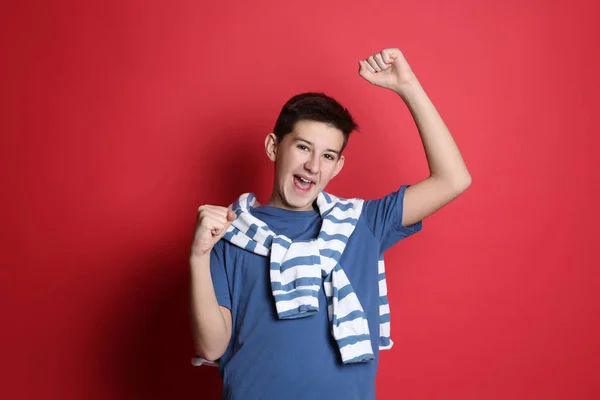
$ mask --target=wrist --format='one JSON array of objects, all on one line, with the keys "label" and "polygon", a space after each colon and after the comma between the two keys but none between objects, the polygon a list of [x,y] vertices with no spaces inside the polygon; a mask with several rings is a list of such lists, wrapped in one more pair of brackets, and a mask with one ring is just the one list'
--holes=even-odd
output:
[{"label": "wrist", "polygon": [[189,258],[190,266],[192,267],[196,265],[203,264],[209,261],[210,261],[210,251],[203,253],[191,251]]},{"label": "wrist", "polygon": [[416,77],[414,77],[401,84],[394,88],[393,87],[394,92],[398,94],[402,98],[404,102],[410,102],[425,92]]}]

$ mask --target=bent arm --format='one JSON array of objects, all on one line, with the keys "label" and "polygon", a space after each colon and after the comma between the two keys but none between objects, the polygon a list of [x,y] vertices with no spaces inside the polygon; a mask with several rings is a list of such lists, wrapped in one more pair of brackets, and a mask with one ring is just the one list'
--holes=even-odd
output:
[{"label": "bent arm", "polygon": [[431,176],[407,188],[404,199],[404,210],[402,224],[408,226],[424,219],[449,203],[467,189],[471,183],[471,177],[458,148],[451,134],[434,106],[417,79],[413,77],[409,84],[397,91],[409,109],[418,129],[425,152]]},{"label": "bent arm", "polygon": [[225,353],[231,337],[232,321],[231,311],[227,308],[219,305],[216,298],[210,271],[210,253],[202,257],[190,256],[190,271],[191,275],[190,286],[191,325],[195,350],[197,355],[211,362],[218,359]]}]

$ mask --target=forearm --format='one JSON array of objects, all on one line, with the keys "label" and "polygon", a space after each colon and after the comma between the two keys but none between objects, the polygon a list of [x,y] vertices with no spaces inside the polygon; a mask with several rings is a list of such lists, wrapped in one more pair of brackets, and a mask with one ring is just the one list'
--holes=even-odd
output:
[{"label": "forearm", "polygon": [[217,301],[212,281],[210,270],[210,254],[200,257],[194,256],[190,257],[190,290],[191,324],[195,350],[199,356],[211,361],[217,359],[225,352],[231,336],[231,329],[226,322],[225,318]]},{"label": "forearm", "polygon": [[400,96],[407,106],[414,120],[421,138],[430,171],[430,176],[443,181],[457,187],[468,186],[471,178],[457,145],[443,120],[415,76],[410,83],[395,91]]}]

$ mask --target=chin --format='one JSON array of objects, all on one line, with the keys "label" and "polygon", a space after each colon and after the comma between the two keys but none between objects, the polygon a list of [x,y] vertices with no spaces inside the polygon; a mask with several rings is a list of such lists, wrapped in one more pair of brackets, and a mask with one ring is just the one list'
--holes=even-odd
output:
[{"label": "chin", "polygon": [[286,199],[286,202],[289,207],[295,209],[301,210],[306,209],[310,209],[312,208],[312,204],[314,201],[314,199]]},{"label": "chin", "polygon": [[314,189],[304,195],[300,195],[294,192],[294,188],[291,188],[290,193],[288,192],[284,197],[285,202],[290,208],[297,209],[307,209],[309,210],[313,208],[312,205],[316,198],[318,192]]}]

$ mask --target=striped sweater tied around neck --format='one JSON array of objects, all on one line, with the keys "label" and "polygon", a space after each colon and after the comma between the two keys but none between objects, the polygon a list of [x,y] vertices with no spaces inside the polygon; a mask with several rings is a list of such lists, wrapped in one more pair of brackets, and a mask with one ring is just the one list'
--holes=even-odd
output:
[{"label": "striped sweater tied around neck", "polygon": [[[278,318],[285,319],[308,317],[320,311],[318,295],[322,285],[327,299],[329,320],[331,324],[331,333],[336,341],[343,364],[366,362],[374,358],[367,318],[358,298],[339,261],[361,215],[364,199],[343,199],[321,191],[316,202],[322,221],[321,229],[316,239],[308,241],[293,241],[283,235],[277,235],[263,222],[250,213],[250,209],[260,206],[253,193],[244,193],[230,207],[237,216],[222,238],[239,247],[270,259],[270,281]],[[378,264],[379,272],[379,350],[390,349],[393,344],[390,338],[390,318],[383,255],[380,255]]]}]

